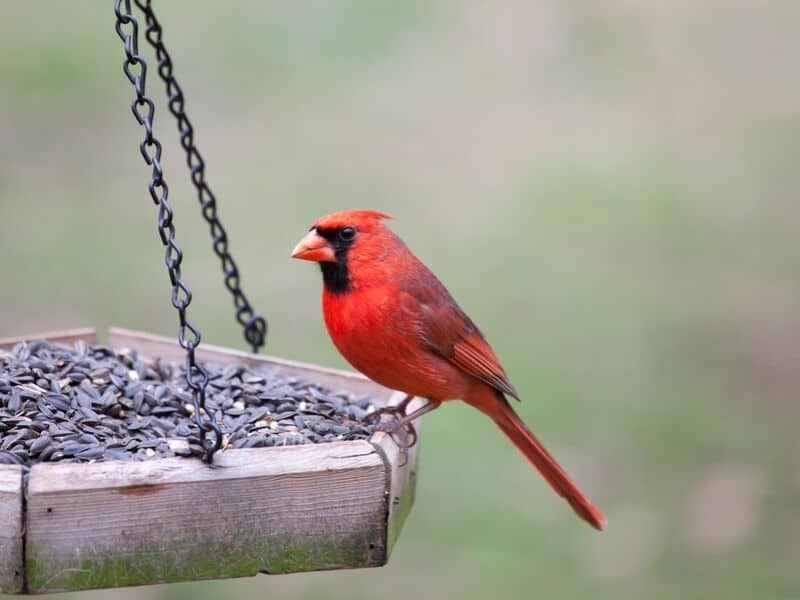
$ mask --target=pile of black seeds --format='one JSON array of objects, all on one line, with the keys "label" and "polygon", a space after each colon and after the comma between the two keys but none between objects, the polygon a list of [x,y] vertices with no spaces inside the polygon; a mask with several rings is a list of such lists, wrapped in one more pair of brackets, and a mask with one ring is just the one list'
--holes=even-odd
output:
[{"label": "pile of black seeds", "polygon": [[[139,357],[135,351],[76,343],[74,348],[39,341],[19,344],[9,351],[0,350],[0,463],[29,465],[41,461],[87,461],[109,459],[141,460],[175,456],[202,456],[203,452],[182,365]],[[368,438],[373,428],[362,420],[373,408],[370,397],[328,390],[310,381],[273,370],[255,370],[239,364],[224,365],[204,364],[210,375],[205,404],[224,432],[223,448],[245,448],[292,445]]]}]

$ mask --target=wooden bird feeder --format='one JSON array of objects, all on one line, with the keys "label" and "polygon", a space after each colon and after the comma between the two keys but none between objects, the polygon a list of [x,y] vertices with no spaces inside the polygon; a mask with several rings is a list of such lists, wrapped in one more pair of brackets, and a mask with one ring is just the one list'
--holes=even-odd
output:
[{"label": "wooden bird feeder", "polygon": [[[114,0],[115,28],[124,48],[123,73],[133,87],[131,111],[143,134],[137,148],[149,171],[148,194],[157,207],[157,225],[170,282],[171,302],[178,315],[178,340],[114,328],[108,332],[108,345],[116,349],[129,348],[150,359],[182,360],[205,458],[155,458],[142,462],[116,460],[76,463],[38,461],[27,472],[23,466],[0,464],[0,592],[29,594],[222,578],[385,565],[413,502],[416,476],[416,447],[404,457],[388,434],[377,432],[367,439],[292,446],[221,450],[222,431],[204,408],[208,378],[199,361],[276,368],[331,388],[371,395],[376,406],[397,405],[405,395],[380,386],[359,375],[255,354],[265,343],[268,323],[252,308],[241,287],[239,270],[228,248],[229,238],[218,217],[216,199],[205,179],[205,162],[194,143],[194,128],[185,111],[185,99],[150,0]],[[149,44],[157,61],[148,71],[163,81],[202,215],[210,229],[213,250],[222,265],[224,286],[232,295],[236,317],[254,354],[200,344],[200,330],[188,318],[192,294],[180,271],[184,253],[177,244],[175,223],[162,164],[162,146],[154,132],[155,102],[146,94],[147,63],[139,50]],[[95,330],[86,329],[0,340],[0,350],[20,342],[43,339],[56,343],[95,342]]]},{"label": "wooden bird feeder", "polygon": [[[406,461],[388,435],[378,431],[367,440],[217,451],[212,466],[196,458],[162,458],[142,462],[114,461],[87,463],[35,463],[26,476],[21,465],[0,465],[0,592],[15,594],[41,593],[283,573],[380,566],[385,565],[415,498],[417,447],[412,447]],[[378,405],[397,404],[405,395],[382,387],[357,374],[205,345],[198,348],[198,360],[275,368],[328,386],[371,394]],[[113,327],[107,334],[109,347],[134,349],[142,356],[172,360],[183,358],[184,350],[172,339]],[[95,330],[85,329],[0,340],[0,350],[20,342],[43,338],[55,343],[96,342]]]}]

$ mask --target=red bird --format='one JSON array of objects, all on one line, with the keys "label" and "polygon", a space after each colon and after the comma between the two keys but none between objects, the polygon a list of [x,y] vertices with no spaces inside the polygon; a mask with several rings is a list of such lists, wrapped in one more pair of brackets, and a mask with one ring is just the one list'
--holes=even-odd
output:
[{"label": "red bird", "polygon": [[[407,399],[397,407],[400,412],[399,423],[404,427],[419,416],[436,408],[445,400],[461,399],[490,417],[526,457],[558,494],[565,498],[579,516],[601,531],[606,521],[602,513],[590,502],[512,409],[505,396],[518,397],[493,351],[477,327],[461,309],[441,282],[382,221],[387,215],[369,210],[352,210],[330,214],[319,219],[293,250],[292,257],[319,262],[324,280],[323,311],[327,329],[337,349],[358,370],[381,385],[408,393]],[[405,414],[408,402],[415,396],[427,399],[426,405],[410,414]]]}]

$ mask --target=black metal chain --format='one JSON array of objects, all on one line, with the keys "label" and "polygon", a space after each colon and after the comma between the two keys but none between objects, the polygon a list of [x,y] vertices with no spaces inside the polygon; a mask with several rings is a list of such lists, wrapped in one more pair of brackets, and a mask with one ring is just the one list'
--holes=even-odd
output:
[{"label": "black metal chain", "polygon": [[[210,463],[214,452],[221,446],[222,435],[220,429],[205,409],[206,388],[209,380],[208,373],[196,360],[195,351],[201,340],[200,331],[187,319],[187,311],[192,299],[191,291],[181,278],[182,251],[175,241],[175,227],[173,221],[173,210],[168,201],[168,187],[164,179],[161,163],[161,144],[153,135],[154,102],[145,95],[147,64],[138,52],[138,23],[131,12],[131,0],[115,0],[116,31],[123,43],[126,57],[123,63],[123,70],[127,78],[135,88],[136,96],[131,105],[131,109],[137,122],[145,128],[145,136],[138,146],[147,165],[152,166],[151,179],[148,187],[151,198],[158,207],[158,230],[162,243],[166,247],[165,260],[172,288],[171,300],[179,315],[178,342],[186,352],[186,382],[191,390],[195,421],[200,431],[201,442],[205,450],[205,459]],[[214,431],[214,438],[209,444],[206,440],[206,433]]]},{"label": "black metal chain", "polygon": [[144,12],[147,26],[145,37],[154,50],[158,63],[158,72],[165,85],[169,110],[175,118],[180,136],[181,145],[185,151],[187,164],[190,170],[191,180],[197,192],[197,198],[202,210],[202,215],[208,224],[212,239],[212,248],[220,260],[224,276],[224,284],[233,297],[237,320],[244,329],[244,336],[255,354],[264,345],[267,332],[267,321],[255,313],[241,288],[239,271],[229,250],[227,234],[217,215],[216,199],[205,180],[205,162],[194,143],[194,129],[185,111],[185,100],[183,92],[174,75],[172,60],[162,40],[162,28],[155,15],[150,0],[135,0],[135,4]]}]

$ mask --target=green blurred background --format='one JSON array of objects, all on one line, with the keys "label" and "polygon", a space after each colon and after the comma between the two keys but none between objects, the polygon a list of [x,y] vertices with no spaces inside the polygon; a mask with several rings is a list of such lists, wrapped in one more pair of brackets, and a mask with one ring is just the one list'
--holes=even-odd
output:
[{"label": "green blurred background", "polygon": [[[250,299],[271,321],[270,354],[344,367],[326,336],[319,309],[320,277],[316,268],[287,258],[295,242],[317,216],[341,208],[370,207],[393,214],[395,228],[442,279],[487,334],[524,400],[519,410],[610,519],[607,532],[599,535],[577,519],[483,417],[456,403],[425,417],[418,501],[389,565],[384,569],[270,577],[78,594],[64,598],[222,599],[227,598],[800,598],[800,440],[797,432],[800,383],[800,271],[798,267],[800,120],[800,5],[796,0],[673,2],[663,0],[456,2],[338,1],[330,2],[156,2],[178,75]],[[112,2],[4,4],[0,37],[0,335],[11,335],[71,326],[116,324],[172,335],[177,329],[138,145],[141,134],[129,111],[132,89],[121,73],[122,47],[113,30]],[[180,243],[186,251],[185,276],[195,295],[192,316],[210,343],[242,346],[158,84],[151,80]]]}]

